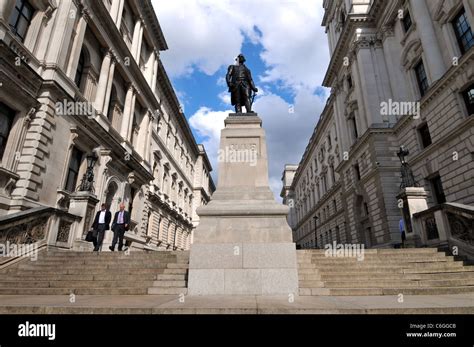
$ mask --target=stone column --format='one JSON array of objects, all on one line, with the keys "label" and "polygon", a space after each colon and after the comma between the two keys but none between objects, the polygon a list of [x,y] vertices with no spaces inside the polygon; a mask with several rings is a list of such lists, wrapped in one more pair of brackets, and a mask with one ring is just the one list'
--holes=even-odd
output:
[{"label": "stone column", "polygon": [[147,139],[145,145],[145,160],[151,163],[150,153],[151,149],[151,140],[153,125],[153,120],[150,114],[148,112],[148,119],[149,117],[148,126]]},{"label": "stone column", "polygon": [[431,77],[431,83],[433,83],[442,77],[446,70],[438,40],[435,31],[430,13],[425,0],[410,0],[412,12],[412,16],[415,20],[417,25],[417,31],[419,34],[425,54],[427,73],[429,73]]},{"label": "stone column", "polygon": [[108,107],[110,100],[113,83],[114,74],[116,63],[117,62],[115,57],[113,56],[112,55],[111,63],[107,80],[107,84],[106,91],[105,99],[103,107],[102,112],[106,118],[108,115]]},{"label": "stone column", "polygon": [[112,58],[112,53],[109,49],[104,55],[102,63],[97,87],[97,91],[95,101],[95,107],[98,112],[102,112],[106,95],[107,89],[107,85],[109,77],[109,72],[111,64]]},{"label": "stone column", "polygon": [[130,137],[131,127],[131,122],[133,121],[133,117],[135,105],[136,90],[133,84],[129,84],[129,86],[126,95],[121,127],[120,132],[121,135],[125,141],[128,141]]},{"label": "stone column", "polygon": [[77,25],[76,34],[73,44],[67,71],[67,76],[73,80],[74,80],[79,59],[83,44],[85,34],[87,25],[87,23],[82,14]]},{"label": "stone column", "polygon": [[147,161],[147,150],[146,148],[148,144],[148,134],[150,122],[150,117],[149,112],[146,112],[141,126],[140,127],[140,134],[138,150],[140,154],[145,161]]},{"label": "stone column", "polygon": [[133,35],[131,52],[137,63],[139,63],[139,56],[141,48],[141,44],[143,31],[142,18],[138,16],[135,23]]},{"label": "stone column", "polygon": [[151,82],[151,88],[154,94],[156,90],[156,87],[158,72],[159,54],[156,50],[154,53],[155,56],[153,70],[153,76]]},{"label": "stone column", "polygon": [[2,0],[0,3],[0,23],[1,23],[7,27],[8,27],[9,19],[12,12],[15,6],[16,0]]},{"label": "stone column", "polygon": [[121,19],[124,4],[124,0],[113,0],[110,12],[110,14],[113,20],[116,24],[119,29],[120,27],[119,19]]},{"label": "stone column", "polygon": [[123,11],[125,0],[121,0],[120,3],[120,5],[118,11],[116,23],[117,26],[120,30],[121,24],[123,13]]},{"label": "stone column", "polygon": [[392,27],[385,27],[383,30],[384,37],[383,40],[383,51],[386,62],[388,73],[390,77],[389,80],[395,101],[404,101],[408,100],[408,96],[406,92],[406,83],[403,72],[401,69],[400,62],[398,57],[400,45],[396,38]]},{"label": "stone column", "polygon": [[[78,11],[73,1],[62,1],[58,3],[58,7],[56,10],[54,24],[54,30],[51,31],[51,35],[48,40],[48,47],[46,53],[46,62],[52,64],[57,64],[61,69],[66,70],[66,61],[69,56],[68,46],[72,36],[72,32]],[[70,15],[74,13],[74,16]]]},{"label": "stone column", "polygon": [[[367,41],[362,41],[358,43],[357,62],[358,73],[353,77],[356,83],[355,88],[358,95],[358,99],[363,102],[363,109],[366,111],[360,113],[366,118],[360,120],[363,121],[358,123],[359,127],[358,129],[359,135],[363,134],[371,124],[384,122],[380,113],[380,96],[381,90],[379,90],[380,86],[380,77],[377,70],[378,67],[375,56],[375,50]],[[368,40],[374,38],[369,36]],[[359,109],[361,106],[359,103]]]},{"label": "stone column", "polygon": [[155,58],[155,52],[151,52],[150,56],[148,60],[146,70],[147,68],[147,80],[150,86],[151,88],[153,84],[154,75],[155,63],[156,56]]}]

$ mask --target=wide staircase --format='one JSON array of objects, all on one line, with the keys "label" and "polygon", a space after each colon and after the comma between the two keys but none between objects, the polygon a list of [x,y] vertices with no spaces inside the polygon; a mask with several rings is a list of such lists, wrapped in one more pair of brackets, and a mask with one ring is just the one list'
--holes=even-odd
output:
[{"label": "wide staircase", "polygon": [[166,295],[187,294],[187,277],[189,258],[189,252],[185,251],[169,252],[104,252],[100,253],[51,250],[39,252],[37,260],[32,261],[28,258],[23,260],[0,271],[0,295],[136,295],[155,294]]},{"label": "wide staircase", "polygon": [[324,250],[297,250],[299,274],[299,295],[304,296],[330,295],[351,296],[382,295],[413,295],[422,294],[429,295],[465,293],[469,292],[474,293],[474,266],[465,266],[462,261],[455,261],[453,257],[441,252],[434,248],[423,248],[419,249],[372,249],[364,250],[364,257],[362,261],[354,257],[334,257],[326,256]]}]

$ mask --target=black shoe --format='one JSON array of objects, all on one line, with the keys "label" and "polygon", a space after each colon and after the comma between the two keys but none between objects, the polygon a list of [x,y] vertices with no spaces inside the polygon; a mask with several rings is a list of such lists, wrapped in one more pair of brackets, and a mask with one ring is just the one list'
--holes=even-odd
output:
[{"label": "black shoe", "polygon": [[109,246],[109,248],[113,253],[114,249],[112,246]]},{"label": "black shoe", "polygon": [[117,250],[120,252],[123,250],[120,248]]}]

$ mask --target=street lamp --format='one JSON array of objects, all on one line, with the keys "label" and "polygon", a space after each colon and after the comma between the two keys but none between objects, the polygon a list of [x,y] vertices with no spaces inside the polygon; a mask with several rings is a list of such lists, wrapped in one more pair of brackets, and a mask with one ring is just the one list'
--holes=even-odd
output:
[{"label": "street lamp", "polygon": [[314,227],[315,243],[314,247],[316,250],[317,246],[317,234],[316,223],[318,219],[318,217],[317,216],[313,216],[314,223]]},{"label": "street lamp", "polygon": [[94,153],[92,153],[86,157],[87,162],[87,166],[86,173],[84,173],[79,189],[79,191],[83,191],[92,192],[93,190],[93,186],[94,176],[93,169],[98,158],[97,157]]},{"label": "street lamp", "polygon": [[418,187],[418,185],[415,180],[413,173],[405,157],[409,155],[409,151],[403,146],[401,146],[399,151],[397,152],[397,156],[398,156],[401,163],[401,177],[402,181],[400,187],[402,189],[408,187]]}]

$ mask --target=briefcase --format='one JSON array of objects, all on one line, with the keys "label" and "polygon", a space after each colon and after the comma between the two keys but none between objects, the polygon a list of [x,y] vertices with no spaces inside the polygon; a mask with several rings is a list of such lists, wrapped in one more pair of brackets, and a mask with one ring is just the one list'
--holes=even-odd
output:
[{"label": "briefcase", "polygon": [[89,230],[86,236],[85,241],[92,242],[93,242],[95,238],[94,231],[95,230]]}]

